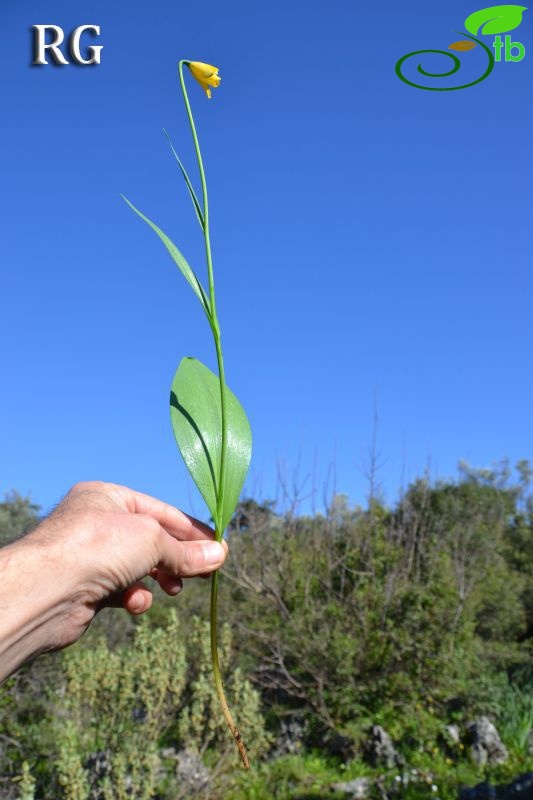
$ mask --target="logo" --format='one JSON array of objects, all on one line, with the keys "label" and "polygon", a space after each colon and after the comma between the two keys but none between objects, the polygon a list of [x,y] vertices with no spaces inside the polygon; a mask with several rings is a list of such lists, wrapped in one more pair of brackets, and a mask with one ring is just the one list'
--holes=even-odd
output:
[{"label": "logo", "polygon": [[[445,79],[457,73],[462,65],[461,60],[455,55],[445,50],[430,49],[414,51],[403,56],[396,64],[396,74],[405,83],[417,89],[433,91],[449,91],[468,88],[480,83],[489,76],[498,62],[521,62],[525,55],[525,46],[512,38],[509,32],[521,25],[523,12],[528,8],[516,5],[498,5],[476,11],[468,16],[464,24],[467,32],[455,32],[466,37],[449,45],[447,49],[462,52],[472,51],[479,46],[484,52],[487,62],[485,70],[480,77],[458,86],[444,86],[424,85],[414,81],[420,78],[406,64],[408,59],[426,54],[434,54],[443,55],[452,60],[453,66],[446,72],[429,72],[419,63],[417,69],[419,74],[429,79]],[[480,34],[486,36],[495,36],[493,41],[477,38]],[[407,76],[404,70],[404,64],[407,68]],[[505,34],[503,40],[501,34]],[[473,64],[468,67],[473,68]]]},{"label": "logo", "polygon": [[[33,25],[34,39],[34,56],[33,65],[46,65],[50,63],[63,66],[70,64],[61,49],[65,36],[63,29],[58,25],[48,24],[46,25]],[[94,25],[79,25],[72,33],[69,39],[69,52],[74,62],[79,65],[87,65],[100,64],[103,45],[91,45],[87,47],[87,56],[85,59],[80,50],[80,39],[83,34],[88,33],[94,36],[100,36],[100,26]],[[52,34],[52,41],[47,42],[47,33]],[[51,63],[46,60],[47,51],[52,59]]]}]

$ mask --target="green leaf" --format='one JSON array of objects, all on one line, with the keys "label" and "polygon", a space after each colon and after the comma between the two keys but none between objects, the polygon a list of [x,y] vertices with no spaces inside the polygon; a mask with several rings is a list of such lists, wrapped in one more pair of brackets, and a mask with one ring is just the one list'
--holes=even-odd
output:
[{"label": "green leaf", "polygon": [[123,195],[121,195],[125,201],[136,214],[147,223],[158,236],[166,247],[172,258],[201,302],[208,319],[211,319],[211,315],[209,303],[207,296],[199,280],[183,255],[166,234],[153,222],[141,212]]},{"label": "green leaf", "polygon": [[468,16],[465,22],[465,26],[468,31],[474,35],[481,33],[487,35],[497,34],[510,31],[516,28],[521,24],[523,11],[527,10],[527,7],[515,5],[499,5],[480,10]]},{"label": "green leaf", "polygon": [[221,515],[218,520],[217,505],[219,485],[221,450],[221,409],[220,386],[218,377],[195,358],[183,358],[173,380],[170,400],[172,425],[179,449],[187,467],[206,503],[217,526],[222,531],[226,528],[237,505],[248,469],[251,455],[251,431],[245,412],[234,394],[226,386],[227,438],[226,471]]},{"label": "green leaf", "polygon": [[165,134],[167,137],[172,152],[180,168],[188,189],[199,223],[203,231],[205,227],[205,223],[203,213],[200,204],[188,175],[174,147],[167,131],[163,129]]}]

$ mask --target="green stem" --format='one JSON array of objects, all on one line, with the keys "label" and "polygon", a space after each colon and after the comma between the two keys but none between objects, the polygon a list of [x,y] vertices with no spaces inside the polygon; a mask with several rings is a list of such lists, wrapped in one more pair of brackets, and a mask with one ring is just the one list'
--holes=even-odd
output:
[{"label": "green stem", "polygon": [[[221,448],[220,471],[218,478],[217,507],[217,529],[222,518],[223,502],[225,490],[225,484],[227,453],[227,416],[224,367],[221,341],[220,328],[217,315],[212,257],[210,239],[208,194],[204,166],[193,116],[185,84],[183,72],[183,65],[189,62],[182,59],[178,64],[180,81],[195,148],[202,187],[204,226],[203,225],[207,266],[208,272],[209,292],[211,315],[211,327],[213,334],[216,351],[220,390],[221,414]],[[222,540],[223,531],[218,531],[217,536],[218,541]]]},{"label": "green stem", "polygon": [[[215,537],[218,542],[222,541],[224,531],[221,526],[225,488],[227,452],[227,410],[225,384],[225,375],[219,322],[217,317],[213,268],[210,239],[208,193],[202,157],[195,125],[183,75],[183,65],[190,63],[186,60],[181,60],[178,65],[180,81],[195,148],[202,187],[203,203],[203,227],[208,275],[210,310],[210,326],[213,334],[217,360],[220,391],[221,415],[221,453],[217,492],[217,504],[215,524]],[[217,635],[218,587],[218,570],[212,574],[210,613],[210,634],[212,662],[215,685],[220,704],[225,718],[239,750],[245,768],[249,768],[249,762],[244,744],[234,722],[225,697],[219,661]]]}]

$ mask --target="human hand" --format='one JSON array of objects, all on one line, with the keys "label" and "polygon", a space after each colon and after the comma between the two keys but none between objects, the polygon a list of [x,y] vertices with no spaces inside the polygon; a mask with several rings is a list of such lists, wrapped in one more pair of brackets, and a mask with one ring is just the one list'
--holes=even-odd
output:
[{"label": "human hand", "polygon": [[0,677],[5,677],[26,659],[41,652],[61,648],[76,641],[86,629],[97,611],[107,605],[121,605],[132,613],[141,614],[151,606],[152,592],[140,582],[146,576],[152,576],[168,594],[175,595],[182,589],[182,578],[209,574],[220,567],[227,555],[227,546],[213,541],[213,532],[206,526],[175,508],[151,497],[121,486],[99,482],[78,483],[51,514],[31,534],[1,550],[2,582],[0,589],[0,653],[4,654]]}]

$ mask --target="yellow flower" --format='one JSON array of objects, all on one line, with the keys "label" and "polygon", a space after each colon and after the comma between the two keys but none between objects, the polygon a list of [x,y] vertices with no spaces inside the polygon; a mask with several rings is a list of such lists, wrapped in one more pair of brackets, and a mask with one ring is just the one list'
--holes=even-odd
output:
[{"label": "yellow flower", "polygon": [[218,74],[219,70],[217,67],[201,62],[192,61],[194,62],[186,62],[193,76],[207,93],[208,98],[211,98],[211,87],[215,88],[219,86],[221,78]]}]

